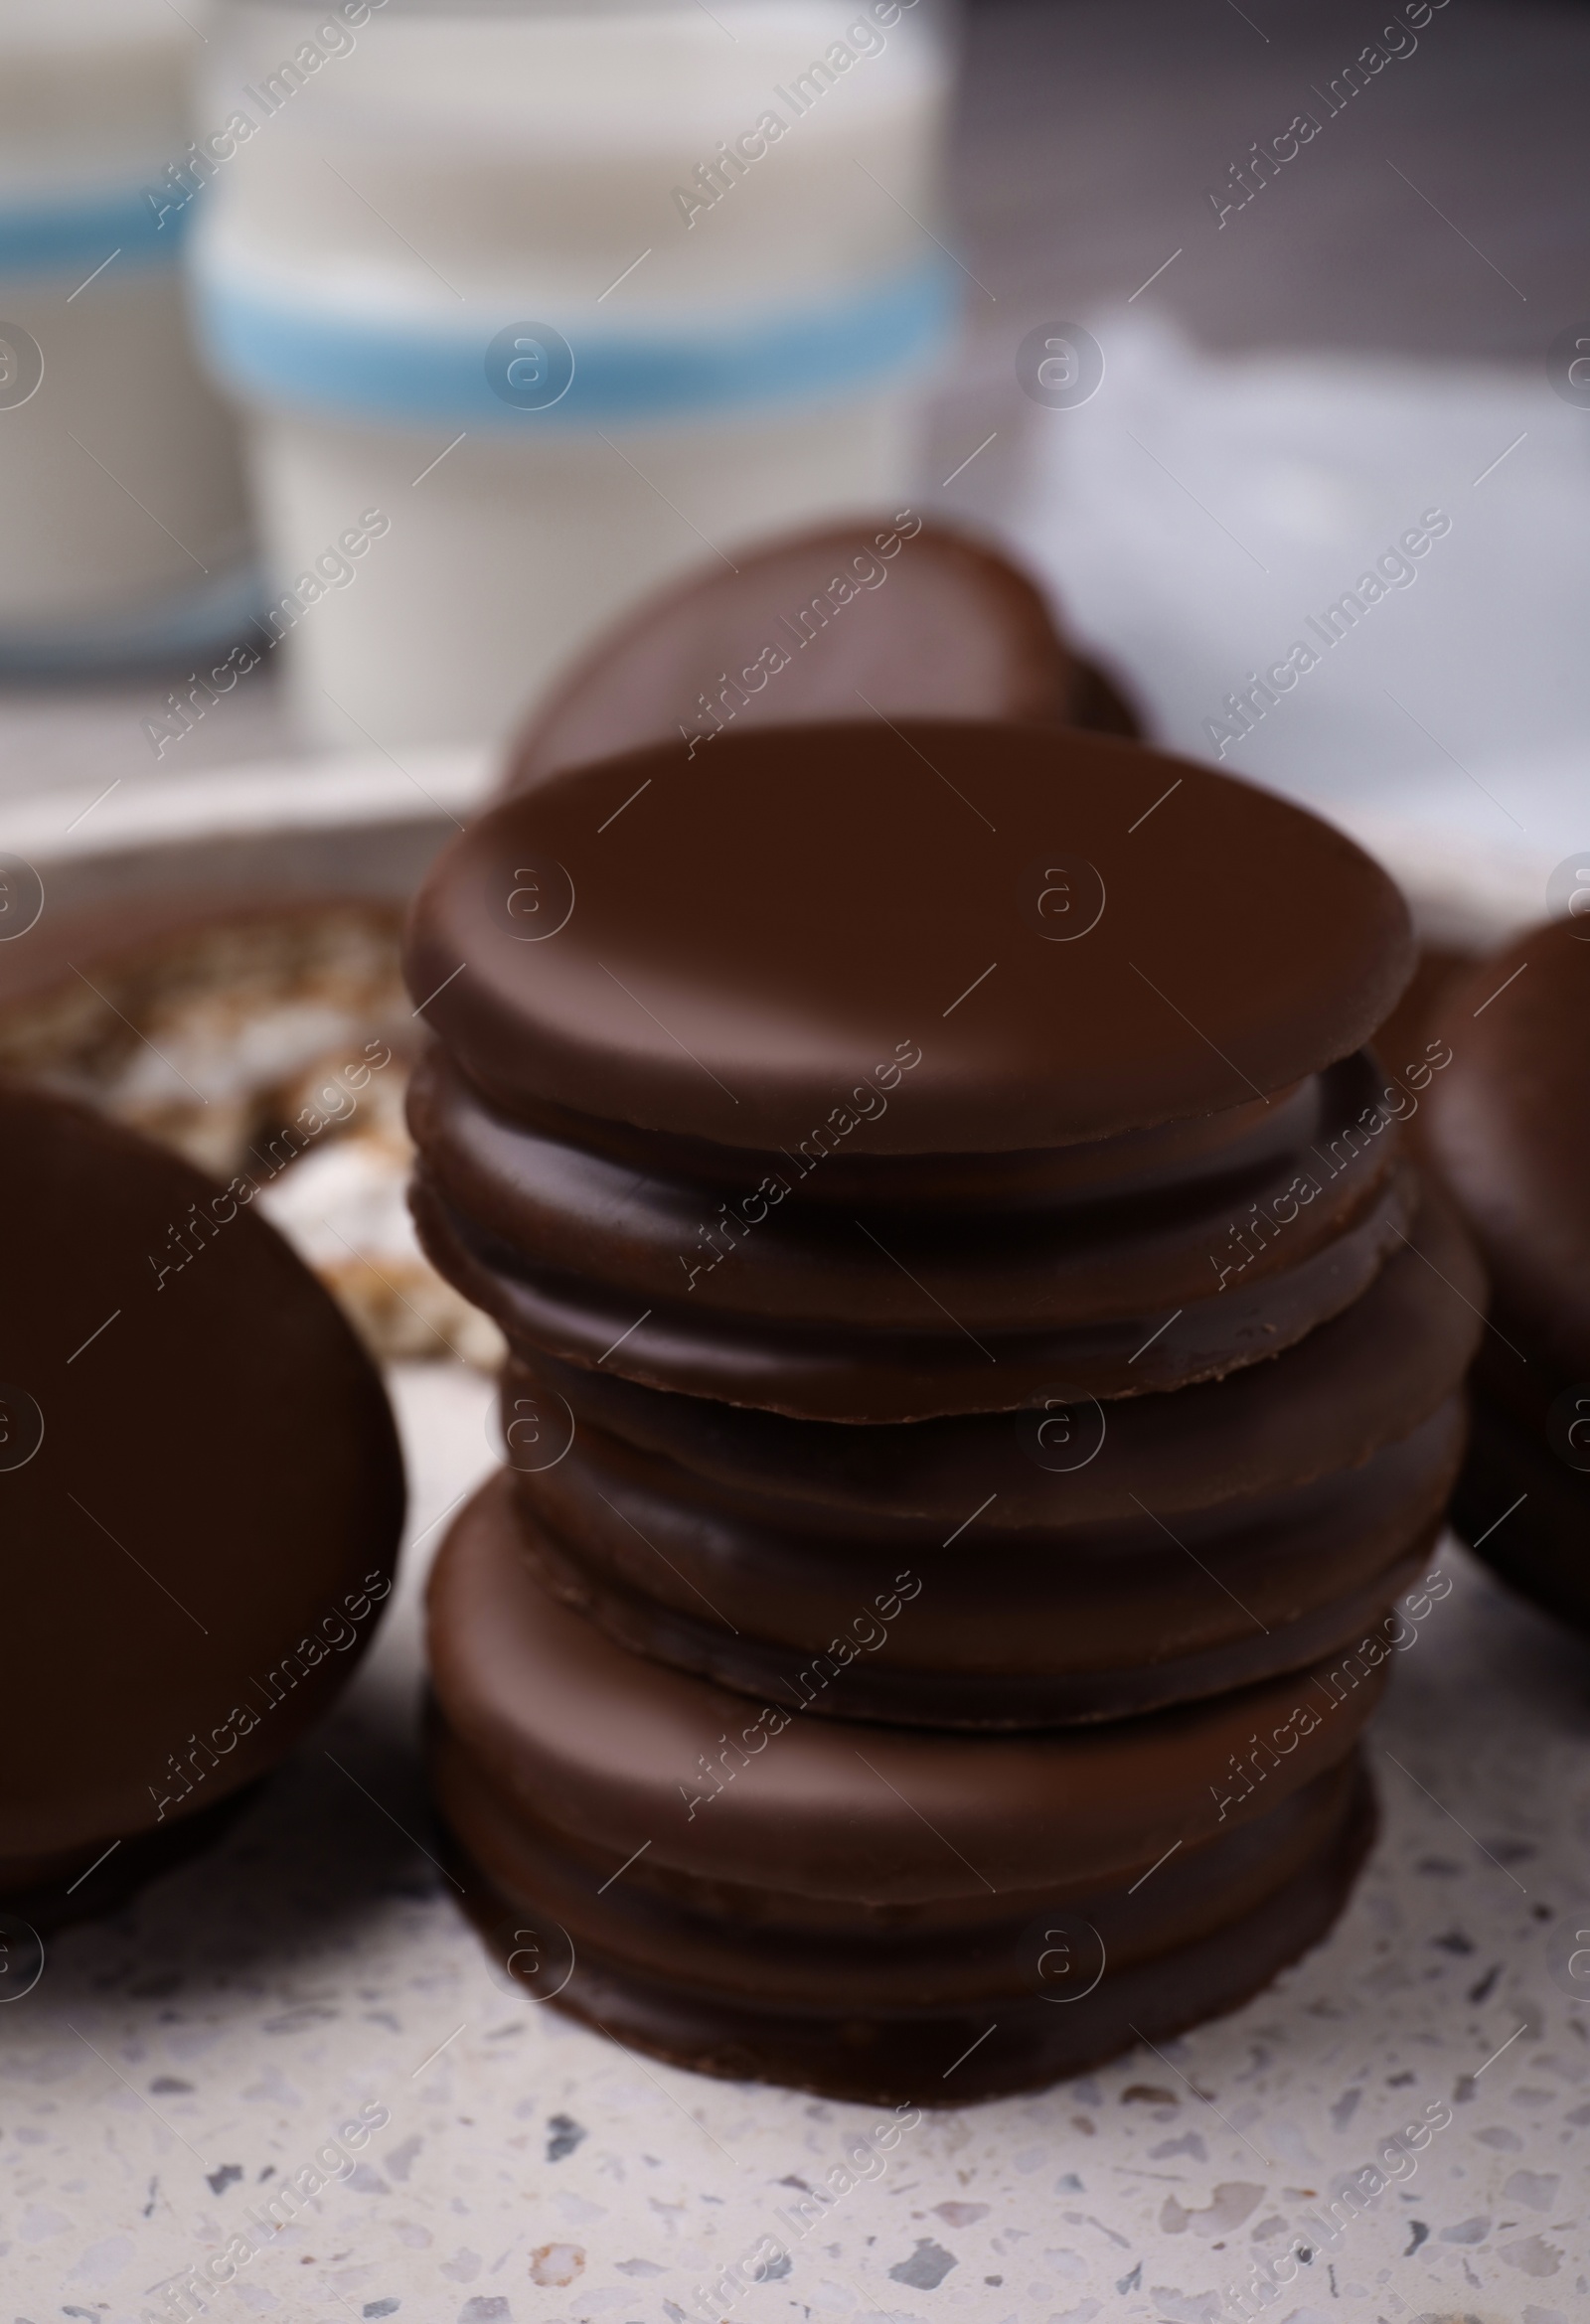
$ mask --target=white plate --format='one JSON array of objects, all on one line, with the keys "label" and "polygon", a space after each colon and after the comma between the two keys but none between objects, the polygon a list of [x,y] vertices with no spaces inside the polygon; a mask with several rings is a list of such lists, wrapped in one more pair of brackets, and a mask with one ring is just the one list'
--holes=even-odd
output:
[{"label": "white plate", "polygon": [[483,748],[408,753],[405,766],[377,753],[291,761],[112,787],[109,793],[56,791],[0,801],[0,855],[20,856],[37,870],[45,885],[46,907],[74,909],[140,895],[245,898],[254,895],[408,894],[435,853],[489,791],[495,778],[495,757]]}]

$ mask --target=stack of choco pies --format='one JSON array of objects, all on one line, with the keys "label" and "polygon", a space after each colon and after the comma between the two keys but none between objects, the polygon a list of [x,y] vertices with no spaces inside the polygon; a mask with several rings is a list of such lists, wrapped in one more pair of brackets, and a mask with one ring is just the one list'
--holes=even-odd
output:
[{"label": "stack of choco pies", "polygon": [[435,1265],[500,1322],[512,1348],[501,1391],[509,1461],[454,1520],[430,1586],[434,1786],[472,1909],[531,1988],[641,2050],[703,2070],[871,2099],[957,2102],[1042,2084],[1235,2006],[1323,1936],[1347,1896],[1374,1829],[1359,1740],[1411,1616],[1388,1611],[1422,1576],[1463,1448],[1462,1384],[1484,1297],[1476,1261],[1397,1147],[1420,1072],[1366,1050],[1413,966],[1405,909],[1385,875],[1344,837],[1278,797],[1126,743],[1018,725],[870,722],[660,746],[564,774],[485,815],[433,869],[410,922],[406,975],[435,1041],[413,1087],[416,1217]]}]

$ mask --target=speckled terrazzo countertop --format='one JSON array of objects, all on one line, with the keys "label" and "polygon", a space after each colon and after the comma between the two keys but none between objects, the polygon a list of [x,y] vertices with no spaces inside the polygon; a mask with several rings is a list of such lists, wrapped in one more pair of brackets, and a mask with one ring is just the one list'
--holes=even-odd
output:
[{"label": "speckled terrazzo countertop", "polygon": [[[1590,2313],[1590,1981],[1580,2002],[1569,1964],[1590,1916],[1590,1660],[1446,1544],[1438,1560],[1457,1585],[1418,1627],[1373,1740],[1386,1826],[1362,1886],[1332,1939],[1239,2014],[1038,2096],[926,2114],[895,2139],[861,2144],[878,2113],[775,2090],[720,2084],[641,2061],[527,1999],[497,1974],[432,1861],[415,1747],[419,1576],[449,1508],[491,1464],[486,1383],[452,1366],[412,1366],[395,1380],[408,1447],[416,1546],[383,1635],[343,1709],[213,1853],[153,1886],[131,1910],[52,1941],[37,1985],[0,2011],[0,2324],[116,2324],[202,2312],[175,2293],[190,2269],[233,2247],[234,2276],[208,2292],[210,2318],[399,2319],[399,2324],[775,2324],[812,2318],[1214,2324],[1256,2260],[1306,2246],[1312,2256],[1248,2309],[1288,2324],[1383,2319],[1578,2324]],[[306,2171],[327,2187],[279,2228],[266,2207]],[[1388,2139],[1422,2119],[1439,2126],[1380,2177]],[[767,2238],[788,2247],[763,2281],[739,2273]],[[821,2185],[834,2198],[803,2237],[797,2209]]]}]

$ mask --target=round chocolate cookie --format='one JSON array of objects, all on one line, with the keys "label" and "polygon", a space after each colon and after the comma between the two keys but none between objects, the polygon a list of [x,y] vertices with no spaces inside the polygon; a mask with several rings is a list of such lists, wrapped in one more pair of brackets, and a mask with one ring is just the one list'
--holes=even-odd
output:
[{"label": "round chocolate cookie", "polygon": [[514,747],[505,791],[528,791],[556,773],[683,734],[703,748],[720,734],[754,727],[854,720],[870,708],[883,718],[942,717],[1065,723],[1136,737],[1138,717],[1109,676],[1069,652],[1034,585],[1001,553],[907,513],[894,520],[832,526],[740,553],[731,568],[716,562],[625,616],[571,669]]},{"label": "round chocolate cookie", "polygon": [[1442,993],[1442,1026],[1453,1055],[1428,1092],[1424,1146],[1462,1207],[1482,1250],[1493,1284],[1490,1323],[1476,1364],[1476,1438],[1453,1511],[1459,1529],[1508,1580],[1567,1621],[1590,1633],[1590,920],[1569,918],[1534,929]]},{"label": "round chocolate cookie", "polygon": [[[580,2014],[706,2072],[768,2075],[840,2095],[958,2102],[1049,2080],[1243,1999],[1322,1934],[1340,1905],[1368,1835],[1368,1808],[1352,1758],[1383,1674],[1350,1658],[1229,1694],[1194,1709],[1059,1734],[992,1739],[812,1721],[768,1703],[754,1719],[744,1699],[627,1654],[538,1589],[519,1552],[519,1527],[500,1477],[484,1487],[453,1528],[430,1583],[438,1795],[466,1862],[472,1909],[488,1924],[504,1919],[504,1959],[535,1957],[533,1982]],[[1009,2011],[1011,2035],[945,2087],[959,2051]]]},{"label": "round chocolate cookie", "polygon": [[1389,878],[1347,839],[1285,801],[1205,768],[1103,739],[1024,728],[921,722],[882,730],[875,723],[725,737],[706,756],[670,744],[566,776],[486,815],[440,858],[415,903],[404,969],[423,1016],[476,1086],[511,1118],[549,1107],[754,1153],[849,1144],[871,1156],[1007,1154],[1105,1139],[1269,1098],[1359,1048],[1387,1012],[1415,958],[1405,908]]},{"label": "round chocolate cookie", "polygon": [[238,1179],[226,1191],[168,1153],[63,1099],[0,1085],[0,1198],[12,1227],[7,1295],[0,1322],[0,1503],[13,1575],[3,1678],[9,1733],[0,1784],[0,1895],[38,1924],[114,1901],[136,1875],[174,1859],[283,1757],[333,1698],[370,1636],[390,1587],[403,1507],[402,1467],[380,1379],[335,1306],[272,1230],[249,1213]]},{"label": "round chocolate cookie", "polygon": [[1356,1640],[1412,1581],[1438,1530],[1464,1445],[1463,1375],[1475,1347],[1484,1283],[1451,1219],[1433,1206],[1413,1246],[1393,1260],[1361,1302],[1272,1362],[1193,1390],[1102,1404],[1075,1396],[1021,1413],[891,1427],[819,1426],[644,1389],[598,1371],[511,1360],[502,1389],[505,1438],[527,1523],[526,1552],[546,1585],[629,1647],[735,1687],[844,1717],[1015,1727],[1123,1716],[1251,1682]]},{"label": "round chocolate cookie", "polygon": [[[1057,1390],[1020,1413],[950,1416],[902,1426],[810,1423],[768,1412],[648,1390],[607,1367],[572,1367],[541,1354],[530,1368],[511,1360],[503,1388],[511,1460],[528,1484],[555,1469],[587,1425],[693,1471],[713,1497],[770,1523],[883,1538],[901,1521],[941,1536],[977,1510],[991,1488],[998,1498],[977,1521],[985,1532],[1098,1523],[1124,1514],[1133,1493],[1166,1517],[1211,1510],[1242,1494],[1281,1492],[1354,1468],[1416,1431],[1459,1386],[1480,1334],[1484,1278],[1448,1206],[1431,1200],[1421,1213],[1416,1246],[1389,1263],[1363,1299],[1277,1359],[1175,1394],[1097,1402]],[[527,1417],[518,1401],[525,1393],[543,1402]]]},{"label": "round chocolate cookie", "polygon": [[[733,1212],[699,1181],[638,1172],[577,1143],[534,1134],[495,1115],[458,1074],[431,1056],[411,1097],[410,1118],[422,1156],[412,1203],[431,1260],[497,1319],[511,1341],[593,1367],[620,1340],[619,1369],[646,1384],[814,1418],[884,1422],[1029,1403],[1057,1378],[1080,1394],[1115,1397],[1183,1386],[1275,1355],[1359,1297],[1413,1224],[1416,1179],[1387,1137],[1377,1071],[1361,1053],[1275,1102],[1270,1118],[1250,1125],[1242,1108],[1227,1152],[1181,1178],[1163,1170],[1005,1208],[961,1199],[900,1217],[890,1196],[893,1157],[873,1159],[871,1198],[841,1211],[809,1201],[796,1163],[768,1155],[760,1199]],[[1111,1145],[1138,1146],[1129,1138],[1085,1150],[1101,1173]],[[1017,1158],[1031,1173],[1045,1158]]]},{"label": "round chocolate cookie", "polygon": [[1462,1403],[1454,1396],[1416,1433],[1357,1470],[1288,1493],[1246,1496],[1171,1528],[1146,1505],[1113,1522],[1052,1533],[979,1537],[973,1520],[923,1550],[749,1524],[715,1509],[701,1479],[581,1431],[571,1457],[527,1494],[526,1554],[545,1585],[631,1649],[741,1690],[837,1716],[941,1725],[1024,1727],[1120,1717],[1246,1684],[1356,1641],[1416,1578],[1442,1523],[1464,1440]]}]

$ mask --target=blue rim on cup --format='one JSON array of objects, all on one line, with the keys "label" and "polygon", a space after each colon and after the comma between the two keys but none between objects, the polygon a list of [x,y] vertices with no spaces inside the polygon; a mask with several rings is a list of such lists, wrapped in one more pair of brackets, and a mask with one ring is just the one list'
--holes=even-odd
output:
[{"label": "blue rim on cup", "polygon": [[199,328],[213,367],[226,386],[257,405],[419,428],[440,424],[498,432],[655,423],[735,410],[799,408],[884,387],[918,369],[947,342],[958,299],[947,261],[936,258],[804,304],[723,307],[684,322],[664,318],[619,329],[592,311],[525,321],[525,311],[473,300],[457,310],[387,305],[318,293],[250,266],[213,236],[200,235],[194,270]]},{"label": "blue rim on cup", "polygon": [[171,263],[180,257],[190,222],[190,206],[173,210],[167,220],[146,185],[123,184],[76,191],[15,197],[0,203],[0,280],[73,273],[115,257],[118,263],[143,266]]}]

